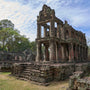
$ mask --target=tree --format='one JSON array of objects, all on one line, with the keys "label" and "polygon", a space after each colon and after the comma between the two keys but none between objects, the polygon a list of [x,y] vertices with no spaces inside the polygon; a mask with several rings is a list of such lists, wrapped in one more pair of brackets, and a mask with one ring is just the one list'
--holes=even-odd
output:
[{"label": "tree", "polygon": [[11,28],[2,28],[4,29],[0,30],[0,44],[1,50],[5,51],[16,52],[21,52],[28,48],[30,48],[30,44],[29,39],[24,36],[20,35],[19,31],[18,30],[14,30]]},{"label": "tree", "polygon": [[36,53],[36,43],[37,42],[34,41],[30,42],[30,48],[32,51],[32,52]]}]

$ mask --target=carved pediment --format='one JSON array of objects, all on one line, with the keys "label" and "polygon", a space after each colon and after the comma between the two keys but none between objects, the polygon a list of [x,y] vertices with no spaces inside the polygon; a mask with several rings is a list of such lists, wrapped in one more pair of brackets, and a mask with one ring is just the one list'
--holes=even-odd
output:
[{"label": "carved pediment", "polygon": [[44,21],[50,19],[55,15],[55,11],[46,5],[43,5],[43,7],[41,11],[39,12],[39,16],[37,17],[37,21]]}]

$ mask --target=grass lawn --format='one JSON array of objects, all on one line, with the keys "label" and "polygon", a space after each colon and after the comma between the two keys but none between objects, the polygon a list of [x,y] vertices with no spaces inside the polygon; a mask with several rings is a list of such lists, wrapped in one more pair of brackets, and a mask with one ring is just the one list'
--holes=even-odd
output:
[{"label": "grass lawn", "polygon": [[68,86],[68,81],[52,82],[49,86],[44,87],[46,86],[36,85],[33,84],[29,82],[31,81],[27,81],[17,80],[15,77],[9,76],[10,73],[3,72],[5,73],[0,72],[0,90],[66,90],[66,89]]}]

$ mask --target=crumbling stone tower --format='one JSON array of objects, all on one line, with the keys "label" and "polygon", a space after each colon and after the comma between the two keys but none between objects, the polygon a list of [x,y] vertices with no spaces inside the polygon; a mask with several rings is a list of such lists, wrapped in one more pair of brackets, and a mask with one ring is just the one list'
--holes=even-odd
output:
[{"label": "crumbling stone tower", "polygon": [[[86,42],[85,34],[81,33],[83,32],[77,31],[73,28],[73,27],[69,25],[67,21],[66,20],[64,24],[60,19],[58,19],[55,15],[55,11],[46,5],[44,5],[42,9],[39,13],[39,16],[37,18],[37,40],[36,38],[37,46],[37,51],[36,62],[42,62],[40,61],[47,62],[54,62],[52,63],[57,62],[79,62],[87,60],[87,57],[88,53],[87,55],[88,50]],[[44,60],[42,60],[42,50],[41,52],[42,43],[45,48],[45,51]],[[43,33],[43,37],[42,35]]]},{"label": "crumbling stone tower", "polygon": [[[57,62],[58,62],[59,57],[58,52],[59,49],[58,49],[60,45],[60,29],[62,26],[63,22],[56,17],[55,15],[55,11],[49,7],[45,5],[44,4],[42,11],[40,11],[39,16],[37,18],[37,40],[36,38],[37,46],[37,55],[36,60],[38,63],[41,59],[41,44],[43,43],[45,47],[45,54],[44,61]],[[42,25],[44,28],[44,37],[41,37],[41,29]],[[55,21],[57,25],[56,29],[55,27]],[[47,24],[49,21],[50,25]]]}]

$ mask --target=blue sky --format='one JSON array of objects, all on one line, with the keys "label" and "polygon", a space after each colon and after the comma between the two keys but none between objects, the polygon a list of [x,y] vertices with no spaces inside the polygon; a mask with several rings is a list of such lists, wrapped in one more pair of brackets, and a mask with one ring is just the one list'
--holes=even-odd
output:
[{"label": "blue sky", "polygon": [[15,25],[15,28],[19,30],[22,35],[26,35],[30,40],[30,41],[34,41],[36,37],[37,25],[36,26],[37,21],[36,23],[37,15],[38,15],[40,10],[42,9],[43,4],[46,4],[52,8],[55,9],[56,16],[62,20],[62,21],[67,20],[69,24],[73,26],[76,30],[83,31],[81,32],[86,33],[87,38],[90,38],[90,0],[0,0],[0,20],[4,19],[8,19],[12,21]]}]

